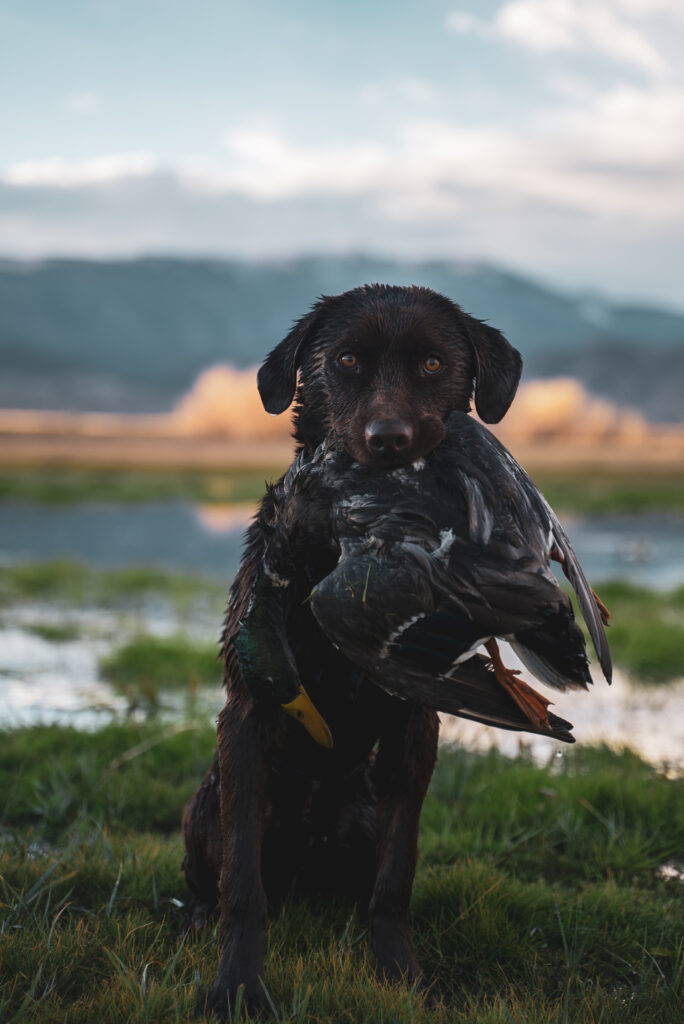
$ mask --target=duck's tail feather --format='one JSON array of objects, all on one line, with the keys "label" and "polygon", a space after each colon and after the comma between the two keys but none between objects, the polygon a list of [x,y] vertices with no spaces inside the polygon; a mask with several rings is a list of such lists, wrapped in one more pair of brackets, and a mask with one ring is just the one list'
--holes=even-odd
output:
[{"label": "duck's tail feather", "polygon": [[498,682],[491,668],[490,659],[477,654],[452,669],[448,677],[441,675],[435,676],[410,670],[393,674],[390,682],[386,675],[377,676],[375,681],[381,686],[398,696],[432,707],[440,711],[509,730],[530,732],[549,736],[565,742],[575,742],[571,732],[572,724],[552,713],[548,713],[549,728],[535,727],[512,698]]},{"label": "duck's tail feather", "polygon": [[587,668],[581,679],[573,678],[562,672],[548,659],[544,657],[541,653],[511,639],[510,645],[528,670],[540,681],[553,688],[563,692],[569,689],[588,689],[587,684],[593,682]]},{"label": "duck's tail feather", "polygon": [[603,673],[608,683],[612,682],[612,661],[600,609],[568,538],[554,513],[549,508],[552,518],[553,531],[556,544],[562,556],[561,564],[564,572],[576,595],[580,609],[590,635]]}]

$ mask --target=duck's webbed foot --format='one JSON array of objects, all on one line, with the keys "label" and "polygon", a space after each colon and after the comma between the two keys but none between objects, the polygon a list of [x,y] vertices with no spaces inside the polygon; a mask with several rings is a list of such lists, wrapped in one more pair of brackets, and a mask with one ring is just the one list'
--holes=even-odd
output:
[{"label": "duck's webbed foot", "polygon": [[538,729],[545,731],[551,730],[548,715],[548,708],[551,702],[544,697],[522,680],[517,678],[520,674],[519,670],[509,669],[503,664],[496,639],[492,638],[484,645],[491,659],[494,672],[497,680],[510,695],[532,724]]}]

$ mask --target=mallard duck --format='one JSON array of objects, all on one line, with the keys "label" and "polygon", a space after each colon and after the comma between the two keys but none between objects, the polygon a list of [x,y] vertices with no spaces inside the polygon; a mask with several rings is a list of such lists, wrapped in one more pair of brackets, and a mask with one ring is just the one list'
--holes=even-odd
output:
[{"label": "mallard duck", "polygon": [[[326,537],[335,567],[313,585],[310,600],[312,613],[333,644],[375,684],[396,696],[497,726],[546,734],[572,743],[571,725],[548,711],[549,702],[504,665],[496,640],[507,639],[531,674],[555,689],[586,688],[592,682],[582,633],[575,620],[570,599],[555,578],[550,562],[559,561],[574,591],[607,682],[611,680],[611,661],[604,627],[609,614],[589,586],[562,526],[541,493],[506,448],[484,427],[465,413],[453,412],[448,419],[445,438],[433,452],[408,467],[381,472],[352,460],[333,433],[310,458],[300,456],[273,494],[275,510],[267,552],[251,606],[236,639],[241,668],[248,686],[262,699],[272,699],[300,718],[317,741],[329,746],[334,740],[301,688],[286,638],[290,585],[299,553],[315,534],[320,545]],[[489,657],[476,653],[483,646]]]}]

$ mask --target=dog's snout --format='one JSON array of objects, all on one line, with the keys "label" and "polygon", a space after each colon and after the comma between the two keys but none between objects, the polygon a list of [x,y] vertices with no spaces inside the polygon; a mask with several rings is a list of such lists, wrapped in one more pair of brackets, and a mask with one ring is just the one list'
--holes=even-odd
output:
[{"label": "dog's snout", "polygon": [[375,455],[393,456],[401,453],[410,447],[413,441],[414,433],[411,425],[401,419],[374,420],[366,427],[365,434],[366,445],[369,451]]}]

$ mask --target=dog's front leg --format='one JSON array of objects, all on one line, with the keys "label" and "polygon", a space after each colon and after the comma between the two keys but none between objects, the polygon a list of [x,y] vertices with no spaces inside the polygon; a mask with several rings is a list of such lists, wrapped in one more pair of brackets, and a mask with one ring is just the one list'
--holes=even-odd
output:
[{"label": "dog's front leg", "polygon": [[370,908],[373,946],[380,974],[392,982],[406,979],[409,983],[423,979],[415,954],[409,926],[409,905],[417,861],[419,820],[423,802],[436,760],[438,733],[438,719],[436,713],[430,709],[398,701],[394,708],[394,716],[389,716],[381,736],[376,765],[377,803],[377,872]]},{"label": "dog's front leg", "polygon": [[261,873],[261,852],[268,784],[272,727],[257,716],[250,701],[230,699],[219,716],[218,735],[222,845],[222,861],[219,904],[220,911],[219,932],[220,963],[217,976],[206,1008],[221,1019],[228,1017],[229,1007],[234,1007],[238,988],[244,985],[244,1003],[253,1011],[261,1005],[263,996],[260,980],[263,967],[267,920],[266,898]]}]

